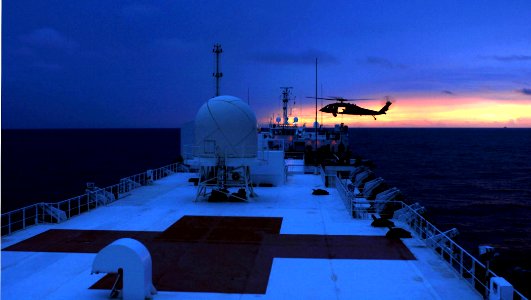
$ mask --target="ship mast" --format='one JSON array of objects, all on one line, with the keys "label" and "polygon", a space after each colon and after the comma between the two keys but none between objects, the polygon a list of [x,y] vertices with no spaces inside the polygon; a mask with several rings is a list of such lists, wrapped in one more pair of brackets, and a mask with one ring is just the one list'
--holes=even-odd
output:
[{"label": "ship mast", "polygon": [[291,89],[294,87],[281,87],[282,91],[283,112],[284,125],[289,125],[288,116],[288,103],[290,99]]},{"label": "ship mast", "polygon": [[318,132],[318,118],[317,114],[318,108],[317,109],[318,90],[318,58],[316,58],[315,61],[315,120],[314,124],[315,128],[315,150],[317,153],[317,148],[318,136],[317,138]]},{"label": "ship mast", "polygon": [[224,74],[219,71],[220,67],[220,54],[222,53],[222,49],[220,44],[215,44],[214,46],[213,53],[215,53],[216,59],[216,72],[212,74],[216,79],[216,89],[215,96],[219,96],[220,94],[220,79],[223,75]]}]

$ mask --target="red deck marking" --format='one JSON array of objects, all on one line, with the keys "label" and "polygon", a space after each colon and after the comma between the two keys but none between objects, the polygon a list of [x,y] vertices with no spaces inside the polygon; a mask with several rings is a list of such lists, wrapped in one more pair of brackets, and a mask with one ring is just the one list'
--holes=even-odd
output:
[{"label": "red deck marking", "polygon": [[[382,236],[311,235],[279,234],[283,218],[255,217],[231,217],[185,216],[162,232],[87,230],[50,230],[4,249],[3,251],[67,252],[82,253],[96,253],[114,240],[126,237],[137,239],[145,245],[151,253],[153,262],[153,283],[159,291],[176,291],[265,294],[272,265],[273,258],[373,259],[411,260],[416,258],[400,240],[390,240]],[[112,275],[108,275],[90,287],[96,289],[111,289],[114,279]]]}]

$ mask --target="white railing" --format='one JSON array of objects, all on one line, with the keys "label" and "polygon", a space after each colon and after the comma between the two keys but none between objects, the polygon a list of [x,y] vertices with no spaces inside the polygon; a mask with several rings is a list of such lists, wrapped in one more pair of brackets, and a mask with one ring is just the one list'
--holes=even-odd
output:
[{"label": "white railing", "polygon": [[[401,201],[379,201],[356,198],[354,192],[349,190],[345,179],[336,178],[336,187],[349,213],[353,218],[370,219],[373,213],[380,214],[389,206],[393,206],[393,210],[398,209],[402,209],[407,213],[406,223],[419,239],[423,240],[440,258],[447,262],[458,275],[458,276],[466,281],[482,295],[488,297],[490,277],[499,277],[481,262],[460,246],[451,238],[453,230],[442,232],[438,228],[428,221],[415,209],[416,205],[408,205]],[[514,300],[522,299],[526,300],[528,299],[514,288],[513,297]]]},{"label": "white railing", "polygon": [[[288,174],[303,174],[308,171],[309,173],[309,168],[304,163],[304,153],[299,153],[297,154],[302,154],[295,158],[285,158],[285,169],[286,167],[285,173]],[[314,171],[314,167],[312,166],[310,171]]]},{"label": "white railing", "polygon": [[96,188],[89,190],[84,194],[61,201],[52,203],[38,203],[14,210],[1,215],[1,236],[8,235],[14,232],[21,230],[33,225],[45,223],[60,223],[82,213],[87,212],[96,208],[113,202],[128,195],[132,190],[178,172],[184,172],[188,171],[187,167],[179,163],[176,163],[120,179],[120,183],[109,186],[105,188]]},{"label": "white railing", "polygon": [[[337,189],[340,196],[344,203],[347,210],[351,216],[356,217],[353,215],[354,209],[353,200],[355,200],[355,196],[354,191],[349,190],[347,184],[347,179],[341,179],[337,177],[336,178],[336,189]],[[325,182],[324,173],[322,169],[321,174],[323,182]]]}]

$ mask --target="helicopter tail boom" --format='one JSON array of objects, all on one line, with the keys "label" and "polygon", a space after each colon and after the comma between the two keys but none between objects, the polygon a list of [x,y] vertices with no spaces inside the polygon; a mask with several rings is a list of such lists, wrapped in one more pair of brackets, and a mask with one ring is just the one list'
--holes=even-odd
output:
[{"label": "helicopter tail boom", "polygon": [[383,106],[381,110],[380,108],[379,114],[385,114],[386,112],[389,108],[392,103],[393,102],[387,101],[384,107]]}]

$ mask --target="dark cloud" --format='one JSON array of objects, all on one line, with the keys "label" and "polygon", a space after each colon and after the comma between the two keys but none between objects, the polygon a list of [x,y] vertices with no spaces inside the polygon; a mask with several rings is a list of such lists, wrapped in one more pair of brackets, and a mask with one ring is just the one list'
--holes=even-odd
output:
[{"label": "dark cloud", "polygon": [[494,55],[496,56],[488,56],[484,58],[492,59],[497,61],[506,62],[510,62],[527,61],[531,61],[531,55],[514,55],[498,56]]},{"label": "dark cloud", "polygon": [[442,94],[454,95],[456,94],[451,91],[447,90],[444,90],[440,92],[444,93]]},{"label": "dark cloud", "polygon": [[522,94],[531,96],[531,88],[523,88],[517,91],[518,92]]},{"label": "dark cloud", "polygon": [[56,49],[71,50],[78,47],[78,43],[68,38],[58,31],[52,28],[44,27],[35,30],[28,34],[20,36],[20,41],[31,47],[42,48]]},{"label": "dark cloud", "polygon": [[256,55],[252,58],[253,60],[261,63],[274,64],[314,64],[317,57],[319,63],[337,63],[338,59],[332,55],[328,53],[321,51],[312,49],[300,52],[281,52],[281,51],[265,53],[260,53]]},{"label": "dark cloud", "polygon": [[371,65],[374,65],[390,69],[404,69],[407,67],[406,66],[402,64],[398,64],[394,63],[388,59],[380,57],[370,56],[365,59],[364,63]]},{"label": "dark cloud", "polygon": [[134,19],[141,18],[152,17],[157,15],[160,13],[160,9],[157,7],[150,5],[135,3],[133,3],[122,8],[122,12],[121,10],[123,16],[129,18],[136,18]]}]

